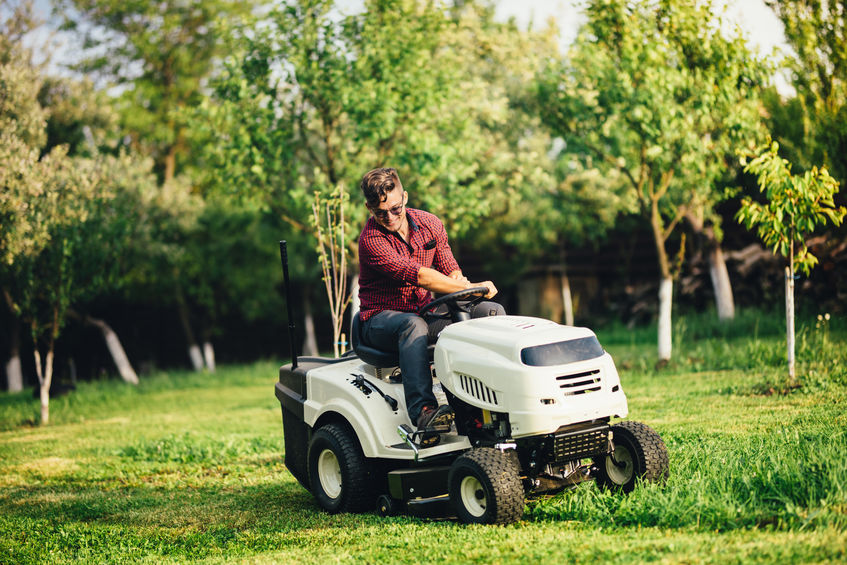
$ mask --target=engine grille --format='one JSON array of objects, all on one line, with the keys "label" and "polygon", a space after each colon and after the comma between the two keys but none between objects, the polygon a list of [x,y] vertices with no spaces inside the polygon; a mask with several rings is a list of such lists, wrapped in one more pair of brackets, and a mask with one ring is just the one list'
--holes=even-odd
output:
[{"label": "engine grille", "polygon": [[497,406],[499,404],[496,392],[489,388],[476,378],[464,374],[458,373],[459,381],[462,390],[471,396],[483,402]]},{"label": "engine grille", "polygon": [[553,435],[553,455],[555,460],[560,462],[580,459],[606,453],[608,447],[609,427],[606,423],[577,429],[561,429]]},{"label": "engine grille", "polygon": [[594,370],[568,375],[557,376],[556,379],[565,396],[570,396],[600,391],[602,379],[599,368]]}]

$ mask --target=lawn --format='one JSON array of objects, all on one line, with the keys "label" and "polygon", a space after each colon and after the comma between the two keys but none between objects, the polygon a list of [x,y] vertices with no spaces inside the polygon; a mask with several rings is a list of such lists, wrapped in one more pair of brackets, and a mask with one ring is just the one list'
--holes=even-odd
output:
[{"label": "lawn", "polygon": [[50,426],[33,426],[38,403],[27,394],[0,396],[0,563],[126,562],[281,563],[441,563],[844,562],[847,558],[847,354],[843,346],[847,332],[836,324],[816,327],[815,318],[800,326],[798,343],[799,383],[787,382],[781,364],[784,354],[777,318],[748,314],[728,328],[694,316],[678,322],[674,363],[656,370],[652,330],[612,329],[599,335],[618,363],[633,419],[650,424],[665,438],[670,454],[670,477],[664,485],[641,485],[630,496],[601,492],[592,482],[553,497],[529,502],[522,521],[507,527],[465,526],[450,520],[424,520],[407,517],[383,519],[375,515],[326,515],[283,467],[280,407],[273,393],[277,363],[221,368],[216,375],[167,372],[146,376],[137,388],[114,380],[80,384],[76,392],[52,401]]}]

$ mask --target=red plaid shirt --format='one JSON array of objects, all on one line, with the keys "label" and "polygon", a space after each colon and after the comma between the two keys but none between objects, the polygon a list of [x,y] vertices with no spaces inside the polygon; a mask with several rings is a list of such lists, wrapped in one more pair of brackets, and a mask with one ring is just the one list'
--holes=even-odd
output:
[{"label": "red plaid shirt", "polygon": [[406,208],[409,225],[409,242],[404,241],[398,234],[388,231],[371,217],[367,221],[359,239],[360,278],[359,282],[360,314],[362,322],[383,310],[413,312],[433,299],[430,291],[418,286],[418,272],[421,267],[433,268],[446,275],[460,269],[450,249],[445,229],[441,221],[434,215],[424,211]]}]

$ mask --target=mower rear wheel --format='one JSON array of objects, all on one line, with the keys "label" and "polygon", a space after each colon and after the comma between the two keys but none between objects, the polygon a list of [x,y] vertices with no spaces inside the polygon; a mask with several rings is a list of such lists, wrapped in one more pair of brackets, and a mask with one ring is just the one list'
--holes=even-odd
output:
[{"label": "mower rear wheel", "polygon": [[603,489],[621,489],[625,492],[631,492],[639,479],[644,481],[657,482],[666,478],[668,471],[668,455],[666,447],[660,436],[651,427],[639,422],[624,421],[611,426],[614,448],[613,452],[595,459],[595,464],[598,468],[597,483]]},{"label": "mower rear wheel", "polygon": [[461,521],[467,523],[502,524],[518,521],[522,515],[524,507],[524,491],[515,461],[502,451],[491,448],[478,448],[465,453],[454,461],[448,475],[449,498]]},{"label": "mower rear wheel", "polygon": [[370,467],[363,454],[357,438],[346,426],[333,423],[321,427],[314,434],[309,445],[308,458],[308,465],[311,490],[320,506],[329,513],[366,511],[373,508],[374,498],[370,484]]}]

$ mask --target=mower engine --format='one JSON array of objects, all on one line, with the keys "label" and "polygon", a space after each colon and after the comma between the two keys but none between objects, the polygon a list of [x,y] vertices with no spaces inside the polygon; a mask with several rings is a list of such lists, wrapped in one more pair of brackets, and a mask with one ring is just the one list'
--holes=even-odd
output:
[{"label": "mower engine", "polygon": [[504,442],[511,444],[530,483],[540,489],[558,489],[590,474],[590,467],[577,474],[579,460],[607,454],[610,446],[610,419],[627,417],[628,407],[613,360],[604,350],[591,329],[565,326],[544,319],[516,316],[498,316],[471,320],[447,326],[439,335],[434,358],[435,371],[456,413],[457,432],[467,435],[474,447],[503,447]]}]

